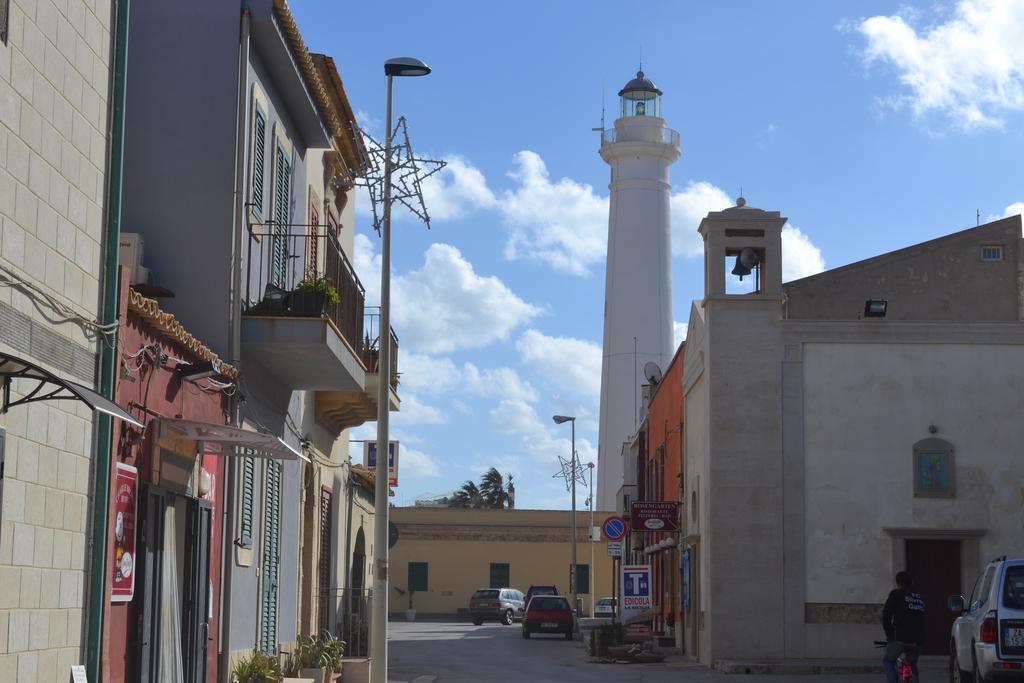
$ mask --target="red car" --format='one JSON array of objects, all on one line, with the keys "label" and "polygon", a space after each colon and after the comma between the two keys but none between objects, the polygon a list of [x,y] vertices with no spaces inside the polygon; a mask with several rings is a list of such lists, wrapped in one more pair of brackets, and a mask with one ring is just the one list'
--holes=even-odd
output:
[{"label": "red car", "polygon": [[566,640],[572,640],[575,626],[573,613],[567,600],[560,596],[538,595],[530,600],[522,620],[522,635],[524,639],[529,639],[532,633],[549,633],[564,634]]}]

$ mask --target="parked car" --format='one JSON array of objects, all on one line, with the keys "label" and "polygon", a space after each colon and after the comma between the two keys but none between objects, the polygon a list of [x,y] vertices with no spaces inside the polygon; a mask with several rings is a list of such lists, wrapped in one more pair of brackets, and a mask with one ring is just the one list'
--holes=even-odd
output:
[{"label": "parked car", "polygon": [[508,588],[486,588],[477,590],[471,597],[469,606],[472,622],[476,625],[480,625],[485,621],[499,621],[506,625],[511,625],[515,619],[522,619],[525,609],[525,597],[519,590]]},{"label": "parked car", "polygon": [[531,585],[528,589],[525,600],[527,608],[531,598],[535,595],[559,595],[559,592],[556,586],[552,585]]},{"label": "parked car", "polygon": [[979,683],[997,678],[1024,680],[1024,559],[1008,559],[1004,556],[989,563],[976,582],[968,601],[962,595],[949,598],[949,609],[960,614],[951,628],[950,659],[950,679],[955,683],[970,681]]},{"label": "parked car", "polygon": [[529,639],[533,633],[549,633],[564,634],[566,640],[572,640],[575,627],[575,618],[568,602],[564,597],[556,595],[536,595],[528,601],[522,624],[522,635],[523,639]]},{"label": "parked car", "polygon": [[600,599],[595,603],[594,617],[599,618],[614,618],[617,611],[617,599],[614,597],[605,597]]}]

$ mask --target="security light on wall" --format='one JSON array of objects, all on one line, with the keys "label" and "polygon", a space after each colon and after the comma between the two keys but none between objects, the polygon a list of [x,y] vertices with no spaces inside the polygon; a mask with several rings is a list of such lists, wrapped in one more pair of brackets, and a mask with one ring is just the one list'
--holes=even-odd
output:
[{"label": "security light on wall", "polygon": [[887,309],[887,300],[877,299],[874,299],[865,301],[864,314],[865,318],[873,317],[878,318],[882,318],[886,317]]},{"label": "security light on wall", "polygon": [[176,370],[182,378],[193,382],[205,378],[216,376],[221,374],[221,370],[220,363],[215,360],[210,360],[193,364],[178,364]]}]

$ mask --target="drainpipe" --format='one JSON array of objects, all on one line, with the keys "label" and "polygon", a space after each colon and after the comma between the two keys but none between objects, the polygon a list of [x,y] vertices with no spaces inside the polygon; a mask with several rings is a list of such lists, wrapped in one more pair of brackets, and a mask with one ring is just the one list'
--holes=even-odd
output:
[{"label": "drainpipe", "polygon": [[[111,51],[113,59],[109,101],[106,215],[104,246],[103,284],[100,317],[102,324],[109,325],[116,321],[118,313],[119,273],[119,251],[123,173],[124,131],[129,24],[129,0],[113,0],[111,10],[114,30]],[[87,676],[89,680],[100,681],[103,640],[103,616],[107,598],[106,589],[108,518],[108,504],[112,455],[113,419],[102,412],[98,417],[93,451],[95,470],[92,531],[92,541],[89,551],[88,607],[86,641],[85,645]],[[113,341],[101,337],[98,376],[100,394],[111,401],[114,397],[116,360],[116,334]]]},{"label": "drainpipe", "polygon": [[[230,342],[233,365],[241,370],[242,256],[243,232],[246,226],[247,208],[245,201],[245,175],[246,112],[251,10],[244,8],[241,15],[236,122],[236,146],[235,179],[232,226],[234,226]],[[222,554],[222,576],[218,670],[220,680],[228,680],[230,661],[231,603],[235,553],[236,499],[238,470],[237,457],[228,457],[226,463],[224,510],[225,515]],[[235,427],[242,424],[239,400],[240,395],[237,390],[232,398],[231,416]]]}]

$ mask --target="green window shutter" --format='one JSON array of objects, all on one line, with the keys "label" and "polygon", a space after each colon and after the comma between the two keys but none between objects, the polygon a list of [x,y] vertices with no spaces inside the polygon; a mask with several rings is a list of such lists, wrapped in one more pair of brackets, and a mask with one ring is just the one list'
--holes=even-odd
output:
[{"label": "green window shutter", "polygon": [[265,170],[266,142],[265,138],[266,128],[266,115],[258,105],[255,110],[254,131],[253,160],[251,198],[252,210],[261,221],[263,216],[264,196]]},{"label": "green window shutter", "polygon": [[428,590],[428,563],[424,562],[409,562],[408,567],[408,584],[409,590],[420,592]]},{"label": "green window shutter", "polygon": [[289,222],[291,167],[288,155],[283,145],[278,144],[276,150],[276,164],[274,198],[274,231],[272,250],[272,283],[280,287],[285,287],[288,256],[287,235],[289,231]]},{"label": "green window shutter", "polygon": [[280,519],[282,464],[275,459],[267,462],[265,510],[263,524],[262,578],[263,582],[261,599],[260,648],[267,653],[276,654],[278,646],[279,572],[280,548]]},{"label": "green window shutter", "polygon": [[576,564],[577,588],[576,592],[579,594],[590,594],[589,564]]},{"label": "green window shutter", "polygon": [[239,545],[244,548],[252,548],[253,524],[254,490],[255,463],[252,457],[242,457],[242,464],[240,502],[240,532]]},{"label": "green window shutter", "polygon": [[489,587],[494,588],[503,588],[510,587],[510,565],[507,563],[490,563],[490,578]]}]

